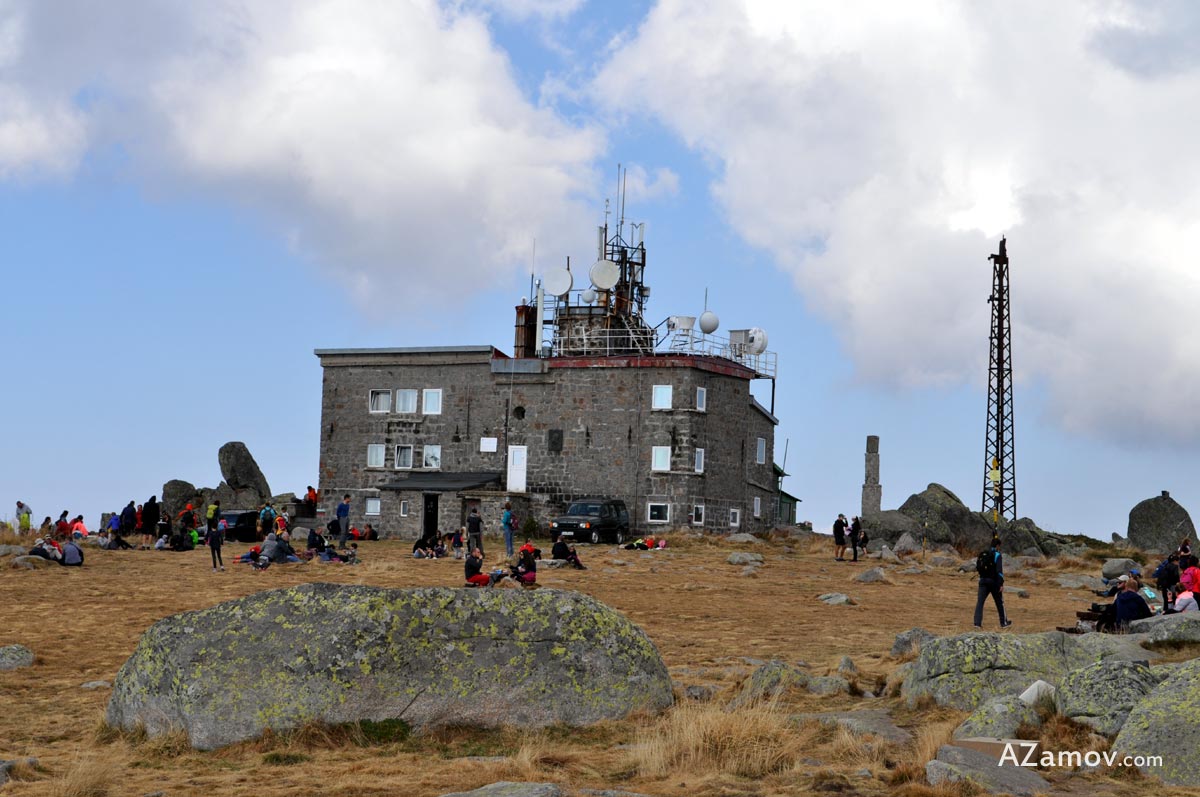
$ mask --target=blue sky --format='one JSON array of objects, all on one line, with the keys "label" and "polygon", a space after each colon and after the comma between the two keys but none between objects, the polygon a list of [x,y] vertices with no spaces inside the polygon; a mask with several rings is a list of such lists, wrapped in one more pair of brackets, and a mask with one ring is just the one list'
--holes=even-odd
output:
[{"label": "blue sky", "polygon": [[858,512],[865,436],[880,434],[885,508],[894,508],[931,481],[945,484],[978,509],[982,482],[990,252],[1006,233],[1012,260],[1018,509],[1046,528],[1102,536],[1124,531],[1130,507],[1164,489],[1194,507],[1200,421],[1194,411],[1200,350],[1187,319],[1199,292],[1191,261],[1200,241],[1200,166],[1191,156],[1200,116],[1198,73],[1187,59],[1151,58],[1197,29],[1189,6],[1067,3],[1015,13],[1008,4],[870,4],[528,0],[450,3],[225,2],[171,11],[144,0],[117,4],[142,26],[136,48],[123,27],[88,2],[0,0],[0,258],[6,294],[0,518],[21,498],[40,516],[107,511],[158,492],[170,477],[215,486],[219,445],[244,440],[278,493],[316,482],[321,373],[313,348],[491,343],[511,351],[512,307],[527,291],[534,239],[539,272],[588,259],[619,162],[630,168],[629,219],[648,222],[650,320],[701,312],[706,289],[724,329],[763,326],[779,356],[777,460],[787,447],[788,490],[803,499],[799,516],[827,528],[838,512]]}]

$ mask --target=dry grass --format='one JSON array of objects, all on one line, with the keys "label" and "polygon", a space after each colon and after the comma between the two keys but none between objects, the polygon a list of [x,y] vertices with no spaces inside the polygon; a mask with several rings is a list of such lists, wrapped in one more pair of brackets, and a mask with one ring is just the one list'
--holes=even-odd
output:
[{"label": "dry grass", "polygon": [[114,764],[102,757],[90,756],[78,757],[60,780],[52,781],[53,797],[107,797],[111,794],[115,794],[112,787],[117,779],[117,771]]},{"label": "dry grass", "polygon": [[911,751],[900,760],[885,776],[885,782],[896,787],[903,784],[925,784],[925,764],[935,758],[941,746],[950,742],[955,728],[960,724],[964,715],[957,712],[949,719],[929,722],[916,729]]}]

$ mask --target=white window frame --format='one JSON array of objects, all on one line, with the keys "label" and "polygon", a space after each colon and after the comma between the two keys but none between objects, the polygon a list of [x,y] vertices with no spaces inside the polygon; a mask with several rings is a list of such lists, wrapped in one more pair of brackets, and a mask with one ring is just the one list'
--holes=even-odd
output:
[{"label": "white window frame", "polygon": [[[371,468],[381,468],[385,466],[386,448],[385,444],[368,444],[367,449],[366,467]],[[378,463],[372,463],[372,453],[378,453]]]},{"label": "white window frame", "polygon": [[[418,407],[418,391],[415,389],[397,389],[395,392],[395,412],[403,414],[416,414]],[[408,403],[411,409],[403,409],[401,403],[401,396],[407,399],[412,399]]]},{"label": "white window frame", "polygon": [[[399,444],[394,447],[394,469],[408,470],[413,468],[413,461],[415,453],[414,446],[410,444]],[[408,465],[402,465],[400,453],[402,449],[408,449]]]},{"label": "white window frame", "polygon": [[[422,469],[440,470],[442,467],[442,445],[424,445],[422,453]],[[438,463],[436,466],[430,466],[427,464],[428,460],[428,456],[431,451],[435,449]]]},{"label": "white window frame", "polygon": [[[422,389],[422,414],[431,415],[438,415],[442,414],[443,391],[440,389]],[[429,410],[429,404],[430,398],[436,394],[436,410]]]},{"label": "white window frame", "polygon": [[757,518],[761,517],[761,510],[762,500],[760,496],[754,496],[753,499],[753,517]]},{"label": "white window frame", "polygon": [[691,524],[697,526],[704,526],[705,505],[701,504],[697,505],[693,505],[692,518]]},{"label": "white window frame", "polygon": [[[671,461],[671,446],[652,446],[651,469],[654,472],[669,472]],[[665,467],[659,467],[660,463],[660,457],[665,457]]]},{"label": "white window frame", "polygon": [[705,387],[696,387],[696,412],[707,412],[707,406],[706,395],[707,391]]},{"label": "white window frame", "polygon": [[673,385],[659,385],[657,384],[652,386],[652,410],[670,410],[673,406]]},{"label": "white window frame", "polygon": [[[391,390],[385,389],[371,389],[368,394],[368,409],[370,414],[388,414],[391,410],[391,405],[392,395]],[[375,397],[379,395],[386,395],[386,405],[381,409],[375,409]]]},{"label": "white window frame", "polygon": [[729,526],[732,528],[736,528],[740,527],[740,509],[736,508],[731,508],[729,514]]},{"label": "white window frame", "polygon": [[756,461],[758,465],[766,464],[766,439],[761,437],[757,438]]},{"label": "white window frame", "polygon": [[[379,516],[381,513],[381,498],[377,497],[369,497],[365,499],[365,505],[364,514],[367,516]],[[372,511],[372,505],[374,505],[374,511]]]},{"label": "white window frame", "polygon": [[407,517],[409,514],[409,500],[401,500],[400,503],[399,515],[402,517]]},{"label": "white window frame", "polygon": [[694,468],[696,473],[700,474],[704,473],[705,467],[705,448],[695,448],[695,457]]},{"label": "white window frame", "polygon": [[[668,524],[670,521],[670,511],[671,507],[670,503],[664,502],[648,502],[646,515],[648,524]],[[652,507],[665,507],[665,519],[651,519]]]}]

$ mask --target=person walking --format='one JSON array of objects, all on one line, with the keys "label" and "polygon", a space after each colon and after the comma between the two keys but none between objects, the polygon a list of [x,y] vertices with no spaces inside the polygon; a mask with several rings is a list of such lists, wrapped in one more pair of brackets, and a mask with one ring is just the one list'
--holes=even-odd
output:
[{"label": "person walking", "polygon": [[977,600],[974,616],[974,628],[982,629],[982,618],[984,605],[988,596],[992,597],[997,609],[1001,629],[1012,625],[1011,621],[1007,618],[1003,601],[1003,588],[1004,576],[1002,570],[1002,556],[999,550],[1000,544],[999,537],[994,535],[988,549],[980,553],[977,559],[976,567],[979,577],[977,591]]},{"label": "person walking", "polygon": [[504,510],[501,521],[504,537],[506,549],[506,555],[511,558],[514,552],[513,545],[513,540],[515,528],[515,516],[512,510],[511,502],[506,501],[504,505]]},{"label": "person walking", "polygon": [[484,550],[482,540],[482,520],[478,506],[473,506],[467,520],[467,552],[469,553],[477,549],[481,552]]},{"label": "person walking", "polygon": [[206,543],[209,547],[213,566],[213,572],[224,571],[222,556],[222,548],[224,540],[224,531],[220,528],[219,524],[209,525],[206,535]]},{"label": "person walking", "polygon": [[860,517],[856,516],[851,521],[849,532],[849,537],[851,546],[853,562],[858,562],[858,554],[862,532],[862,526]]},{"label": "person walking", "polygon": [[350,494],[345,494],[341,503],[338,504],[336,510],[336,517],[338,521],[340,534],[339,535],[338,544],[339,548],[344,548],[347,542],[349,535],[349,518],[351,498]]},{"label": "person walking", "polygon": [[220,519],[220,500],[215,500],[206,507],[206,530],[210,533],[215,530]]},{"label": "person walking", "polygon": [[143,505],[142,516],[142,532],[141,547],[147,550],[151,549],[157,536],[161,534],[158,528],[161,517],[161,511],[155,495],[152,495],[148,501]]},{"label": "person walking", "polygon": [[846,545],[845,535],[848,523],[844,514],[839,513],[833,525],[833,533],[835,549],[835,561],[845,561],[844,556]]},{"label": "person walking", "polygon": [[19,500],[16,503],[16,516],[18,533],[23,535],[31,532],[31,523],[32,509],[26,504]]}]

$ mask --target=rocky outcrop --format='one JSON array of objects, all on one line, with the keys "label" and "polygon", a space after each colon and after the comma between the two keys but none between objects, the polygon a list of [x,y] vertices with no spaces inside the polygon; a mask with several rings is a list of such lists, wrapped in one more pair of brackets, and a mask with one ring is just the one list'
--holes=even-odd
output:
[{"label": "rocky outcrop", "polygon": [[161,504],[173,517],[183,510],[186,503],[192,503],[198,511],[215,501],[219,501],[223,510],[240,509],[257,509],[270,500],[277,507],[284,503],[295,503],[295,496],[291,492],[280,497],[291,501],[275,501],[272,497],[268,482],[244,443],[235,441],[224,444],[218,451],[218,461],[223,479],[216,488],[198,488],[189,482],[181,480],[171,480],[164,485]]},{"label": "rocky outcrop", "polygon": [[1121,756],[1160,756],[1161,764],[1141,767],[1143,772],[1160,778],[1168,785],[1200,787],[1200,724],[1190,720],[1200,714],[1200,659],[1194,659],[1182,665],[1131,710],[1113,744],[1113,751]]},{"label": "rocky outcrop", "polygon": [[1133,707],[1156,687],[1159,682],[1143,662],[1107,661],[1097,663],[1069,673],[1063,680],[1056,692],[1059,713],[1072,719],[1092,727],[1102,734],[1111,737],[1117,734]]},{"label": "rocky outcrop", "polygon": [[264,502],[270,499],[271,494],[268,482],[244,442],[233,441],[223,444],[218,452],[218,460],[223,480],[233,491],[252,491],[260,496]]},{"label": "rocky outcrop", "polygon": [[1018,694],[1036,679],[1057,684],[1071,671],[1102,660],[1148,660],[1158,656],[1137,644],[1145,637],[1090,634],[1077,636],[1054,632],[1023,635],[986,633],[972,633],[951,637],[940,637],[926,642],[904,683],[903,692],[911,703],[922,695],[930,695],[940,704],[971,712],[991,697]]},{"label": "rocky outcrop", "polygon": [[1015,738],[1018,730],[1022,725],[1039,726],[1041,721],[1036,709],[1014,695],[1006,695],[989,699],[979,706],[953,733],[954,738],[961,739],[980,737]]},{"label": "rocky outcrop", "polygon": [[934,633],[922,628],[917,627],[896,635],[890,654],[895,657],[900,657],[919,652],[923,645],[929,641],[938,638]]},{"label": "rocky outcrop", "polygon": [[201,508],[203,495],[192,483],[174,478],[163,485],[160,504],[162,512],[173,520],[190,502],[197,509]]},{"label": "rocky outcrop", "polygon": [[939,750],[936,759],[926,764],[926,777],[931,786],[964,781],[971,781],[986,791],[995,794],[1008,794],[1028,797],[1049,791],[1051,785],[1033,770],[1017,766],[997,766],[997,759],[985,753],[971,749],[944,744]]},{"label": "rocky outcrop", "polygon": [[755,669],[745,681],[739,692],[730,703],[730,708],[738,708],[750,705],[766,700],[771,700],[782,696],[792,689],[805,689],[809,687],[810,676],[802,670],[783,661],[771,661]]},{"label": "rocky outcrop", "polygon": [[31,650],[19,644],[15,644],[0,647],[0,671],[16,669],[31,666],[36,658]]},{"label": "rocky outcrop", "polygon": [[258,736],[267,729],[284,730],[312,721],[337,723],[400,718],[417,728],[465,722],[479,726],[540,727],[555,724],[576,726],[624,716],[635,710],[660,710],[672,704],[672,683],[657,650],[643,632],[621,615],[584,594],[554,590],[387,589],[315,583],[256,595],[163,619],[146,631],[116,679],[106,718],[111,726],[128,729],[142,725],[151,736],[182,729],[196,748],[209,749]]},{"label": "rocky outcrop", "polygon": [[1146,633],[1148,643],[1169,643],[1200,642],[1200,612],[1186,612],[1181,614],[1159,615],[1130,623],[1130,631],[1134,633]]},{"label": "rocky outcrop", "polygon": [[1104,579],[1114,579],[1124,574],[1128,574],[1131,570],[1140,570],[1140,564],[1134,560],[1126,558],[1108,558],[1102,566],[1101,573]]},{"label": "rocky outcrop", "polygon": [[1170,497],[1169,492],[1163,491],[1161,495],[1140,502],[1130,511],[1127,534],[1129,543],[1141,550],[1164,554],[1174,552],[1183,538],[1195,541],[1196,531],[1188,511]]}]

